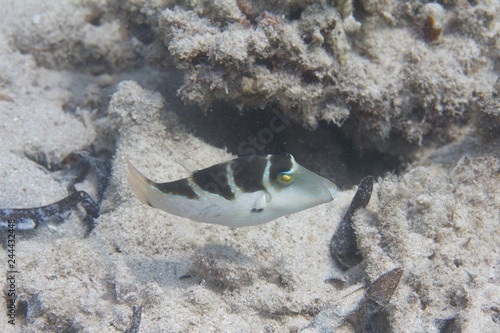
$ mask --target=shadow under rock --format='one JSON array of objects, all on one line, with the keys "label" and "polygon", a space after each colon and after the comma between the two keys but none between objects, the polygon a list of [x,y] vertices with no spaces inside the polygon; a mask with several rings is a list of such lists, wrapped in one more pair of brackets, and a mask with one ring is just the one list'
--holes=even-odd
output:
[{"label": "shadow under rock", "polygon": [[273,154],[285,152],[292,154],[298,162],[307,168],[333,181],[341,188],[349,188],[358,184],[361,179],[368,175],[376,177],[381,176],[388,172],[399,172],[405,167],[396,156],[380,153],[374,150],[358,152],[353,141],[346,138],[339,127],[322,121],[315,130],[309,130],[293,122],[282,114],[277,108],[270,107],[265,109],[257,108],[241,112],[236,108],[220,102],[214,105],[206,112],[190,106],[178,105],[172,109],[177,115],[182,125],[191,133],[211,145],[225,149],[239,157],[257,154]]}]

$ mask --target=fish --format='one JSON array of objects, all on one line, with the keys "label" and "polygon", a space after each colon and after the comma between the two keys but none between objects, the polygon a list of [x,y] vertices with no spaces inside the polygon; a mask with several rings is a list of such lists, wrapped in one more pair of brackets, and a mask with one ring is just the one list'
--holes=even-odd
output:
[{"label": "fish", "polygon": [[285,215],[289,215],[321,204],[333,201],[337,193],[337,186],[331,181],[318,175],[297,163],[290,153],[270,155],[257,155],[242,157],[214,165],[205,169],[192,172],[189,177],[171,182],[157,183],[147,178],[128,161],[128,183],[135,196],[143,203],[166,212],[200,222],[223,225],[234,228],[259,225],[273,220]]}]

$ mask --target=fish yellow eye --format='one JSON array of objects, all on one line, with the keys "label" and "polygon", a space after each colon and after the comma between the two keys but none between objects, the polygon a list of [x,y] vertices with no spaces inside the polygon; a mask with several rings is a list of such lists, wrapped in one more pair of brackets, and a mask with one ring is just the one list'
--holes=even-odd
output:
[{"label": "fish yellow eye", "polygon": [[292,183],[295,177],[292,173],[285,172],[279,173],[277,178],[280,183],[286,185]]}]

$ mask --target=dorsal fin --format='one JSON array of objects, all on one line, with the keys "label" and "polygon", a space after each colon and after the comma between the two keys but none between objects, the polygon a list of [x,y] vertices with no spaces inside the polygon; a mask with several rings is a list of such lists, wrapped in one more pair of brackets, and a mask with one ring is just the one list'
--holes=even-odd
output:
[{"label": "dorsal fin", "polygon": [[174,162],[184,168],[189,174],[190,175],[195,171],[186,164],[186,162],[176,157],[174,157],[173,160]]},{"label": "dorsal fin", "polygon": [[180,155],[180,154],[170,149],[169,148],[169,153],[172,158],[173,161],[187,171],[189,175],[196,171],[194,168],[190,167],[190,165],[186,163],[186,162]]}]

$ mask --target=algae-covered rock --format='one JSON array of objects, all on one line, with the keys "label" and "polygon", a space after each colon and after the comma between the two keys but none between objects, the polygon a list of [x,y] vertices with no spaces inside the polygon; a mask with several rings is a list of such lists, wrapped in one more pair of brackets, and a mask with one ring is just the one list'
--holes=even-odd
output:
[{"label": "algae-covered rock", "polygon": [[[481,7],[487,13],[494,13],[499,7],[491,2],[481,3],[471,9],[456,3],[443,7],[438,4],[422,4],[416,0],[404,4],[394,1],[364,1],[353,12],[351,1],[311,2],[282,1],[279,6],[256,0],[248,1],[213,1],[177,3],[157,13],[158,34],[179,68],[186,69],[185,82],[178,92],[186,102],[197,104],[206,109],[217,100],[226,101],[243,109],[277,103],[286,115],[307,127],[314,128],[321,119],[342,126],[345,134],[355,140],[358,147],[374,147],[381,151],[401,151],[399,138],[403,137],[409,144],[419,145],[427,138],[449,141],[455,133],[449,128],[469,118],[470,97],[476,83],[493,79],[492,67],[496,57],[491,53],[498,26],[479,20],[477,14]],[[468,17],[466,24],[456,34],[454,27]],[[488,40],[476,33],[490,28]],[[463,16],[470,11],[477,16]]]},{"label": "algae-covered rock", "polygon": [[455,1],[430,3],[414,0],[408,2],[365,0],[356,5],[351,1],[301,1],[223,0],[187,1],[165,0],[128,0],[117,4],[107,1],[92,0],[83,2],[71,1],[65,6],[56,8],[48,4],[44,10],[33,12],[33,21],[17,26],[13,43],[20,51],[31,53],[40,64],[53,68],[75,68],[95,73],[114,72],[147,64],[163,71],[173,65],[184,70],[184,81],[178,92],[186,103],[196,104],[206,110],[219,100],[250,112],[252,108],[276,105],[293,120],[308,128],[316,128],[321,121],[330,122],[341,127],[345,136],[354,140],[357,149],[373,148],[396,155],[430,139],[448,142],[455,137],[454,126],[462,124],[470,118],[471,95],[475,87],[496,80],[494,69],[498,61],[499,25],[494,22],[500,6],[496,1],[475,1],[471,4]]}]

